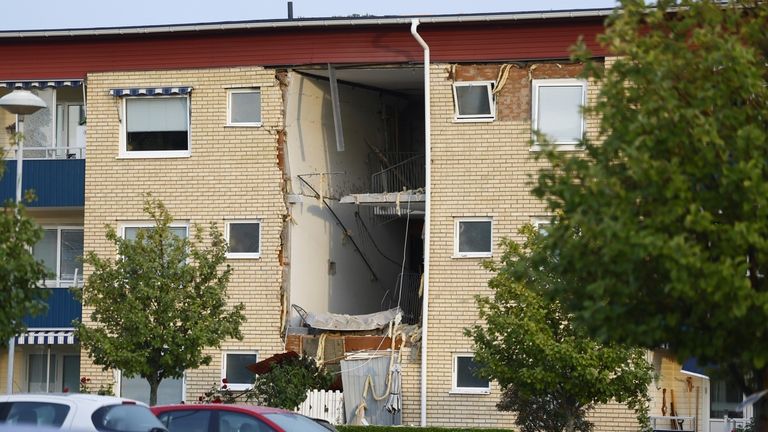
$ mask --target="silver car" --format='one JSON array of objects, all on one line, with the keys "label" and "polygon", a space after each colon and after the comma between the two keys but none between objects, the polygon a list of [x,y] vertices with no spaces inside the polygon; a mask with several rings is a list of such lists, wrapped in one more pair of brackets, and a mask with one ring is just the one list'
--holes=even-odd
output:
[{"label": "silver car", "polygon": [[0,396],[0,425],[39,426],[70,431],[97,432],[168,432],[165,428],[144,403],[117,397],[74,393],[54,394],[17,394]]}]

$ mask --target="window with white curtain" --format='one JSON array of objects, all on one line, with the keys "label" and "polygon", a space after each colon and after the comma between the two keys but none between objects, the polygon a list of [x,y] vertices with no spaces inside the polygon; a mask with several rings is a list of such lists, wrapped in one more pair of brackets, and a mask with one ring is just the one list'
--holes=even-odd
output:
[{"label": "window with white curtain", "polygon": [[169,96],[165,97],[129,97],[124,99],[124,110],[123,133],[121,149],[121,157],[174,157],[189,156],[190,152],[189,125],[189,98],[185,96]]}]

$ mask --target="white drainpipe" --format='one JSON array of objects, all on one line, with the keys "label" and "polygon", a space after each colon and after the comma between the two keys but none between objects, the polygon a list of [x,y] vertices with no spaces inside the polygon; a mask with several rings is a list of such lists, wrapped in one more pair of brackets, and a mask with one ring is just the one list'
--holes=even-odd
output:
[{"label": "white drainpipe", "polygon": [[430,105],[430,48],[417,31],[419,19],[411,19],[411,33],[424,50],[424,79],[425,151],[425,202],[424,225],[424,272],[422,318],[421,372],[421,419],[420,424],[423,428],[427,426],[427,364],[428,332],[429,289],[430,248],[431,182],[431,125],[430,118],[431,114]]}]

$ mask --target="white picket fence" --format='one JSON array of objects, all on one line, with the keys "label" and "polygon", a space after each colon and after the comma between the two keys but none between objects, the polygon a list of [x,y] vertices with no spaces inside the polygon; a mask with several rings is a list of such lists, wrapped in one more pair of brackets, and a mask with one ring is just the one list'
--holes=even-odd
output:
[{"label": "white picket fence", "polygon": [[307,416],[326,420],[335,425],[344,424],[344,411],[343,392],[339,391],[311,390],[307,392],[307,398],[295,411]]}]

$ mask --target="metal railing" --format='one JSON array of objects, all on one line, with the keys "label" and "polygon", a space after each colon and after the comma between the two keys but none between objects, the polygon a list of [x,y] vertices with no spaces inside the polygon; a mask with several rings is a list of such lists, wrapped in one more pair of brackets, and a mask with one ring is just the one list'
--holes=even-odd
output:
[{"label": "metal railing", "polygon": [[[403,313],[403,323],[408,324],[415,324],[419,322],[421,316],[422,300],[420,293],[421,273],[403,273],[399,275],[397,280],[398,288],[395,292],[396,299],[399,298],[399,305]],[[402,286],[399,285],[402,279]]]},{"label": "metal railing", "polygon": [[[25,160],[43,160],[66,159],[85,159],[85,146],[69,147],[31,147],[25,146],[22,151],[24,161]],[[16,159],[16,149],[11,149],[5,153],[5,159]]]},{"label": "metal railing", "polygon": [[[404,190],[411,190],[425,187],[425,177],[424,154],[403,153],[405,154],[394,154],[386,158],[387,164],[382,163],[383,169],[373,174],[371,179],[372,193],[398,192]],[[409,156],[404,159],[403,156]]]}]

